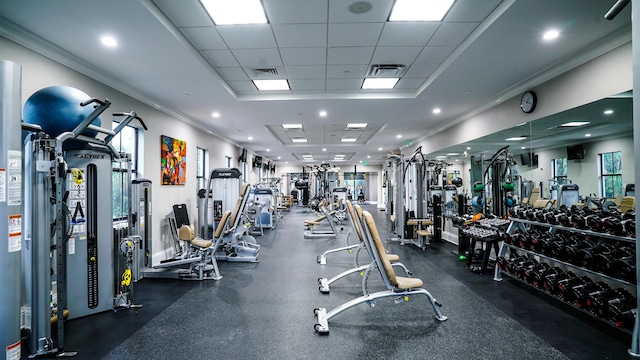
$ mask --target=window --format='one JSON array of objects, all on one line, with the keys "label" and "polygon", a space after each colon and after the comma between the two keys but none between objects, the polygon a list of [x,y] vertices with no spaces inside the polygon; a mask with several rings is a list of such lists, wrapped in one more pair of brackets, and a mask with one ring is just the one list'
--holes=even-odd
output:
[{"label": "window", "polygon": [[208,150],[197,147],[196,172],[196,191],[205,188],[207,186],[208,162]]},{"label": "window", "polygon": [[232,166],[232,158],[229,156],[225,156],[225,163],[227,168],[231,168]]},{"label": "window", "polygon": [[242,175],[243,177],[243,182],[246,182],[247,180],[247,172],[248,166],[246,162],[244,162],[242,163],[243,167]]},{"label": "window", "polygon": [[[130,126],[126,126],[112,139],[111,143],[115,150],[121,153],[126,153],[130,155],[131,177],[129,178],[127,162],[113,162],[112,181],[113,211],[113,220],[125,220],[129,212],[129,203],[128,194],[129,184],[132,179],[136,177],[137,172],[138,154],[138,130]],[[112,127],[114,128],[119,124],[114,121]]]},{"label": "window", "polygon": [[622,181],[622,177],[621,152],[610,152],[599,154],[600,192],[602,197],[614,198],[621,194],[623,190]]},{"label": "window", "polygon": [[552,159],[551,169],[552,167],[552,178],[556,180],[559,185],[565,184],[567,177],[567,158]]}]

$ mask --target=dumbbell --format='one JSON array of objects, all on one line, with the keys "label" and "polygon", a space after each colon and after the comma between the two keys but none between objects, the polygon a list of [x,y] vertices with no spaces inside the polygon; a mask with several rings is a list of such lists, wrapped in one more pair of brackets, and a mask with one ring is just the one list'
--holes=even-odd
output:
[{"label": "dumbbell", "polygon": [[598,282],[600,289],[591,292],[587,295],[585,303],[586,308],[596,317],[605,317],[607,309],[608,301],[613,296],[613,291],[608,284]]},{"label": "dumbbell", "polygon": [[600,253],[610,253],[615,251],[615,247],[608,243],[601,242],[593,246],[584,248],[577,251],[576,256],[576,265],[580,266],[587,269],[597,271],[599,265],[596,260],[596,256]]},{"label": "dumbbell", "polygon": [[536,237],[532,236],[530,240],[532,244],[533,250],[541,254],[546,255],[550,254],[550,249],[551,243],[557,240],[555,236],[548,232],[540,232],[536,234]]},{"label": "dumbbell", "polygon": [[571,291],[571,302],[573,302],[576,307],[581,308],[586,308],[586,302],[588,294],[592,292],[602,290],[601,284],[596,283],[590,278],[586,276],[583,276],[583,283],[572,286]]},{"label": "dumbbell", "polygon": [[543,288],[549,293],[555,295],[558,293],[558,283],[563,280],[566,280],[577,277],[574,273],[570,271],[565,272],[561,270],[556,274],[549,274],[544,277],[543,284]]},{"label": "dumbbell", "polygon": [[529,259],[517,266],[517,270],[516,277],[521,280],[525,280],[526,276],[526,272],[529,271],[538,265],[538,261],[534,259]]},{"label": "dumbbell", "polygon": [[562,260],[562,253],[564,246],[564,244],[568,241],[566,236],[562,233],[558,233],[553,236],[550,240],[549,244],[548,255],[559,260]]},{"label": "dumbbell", "polygon": [[501,241],[502,241],[506,244],[510,244],[509,245],[513,244],[513,242],[511,234],[507,233],[508,232],[504,232],[500,235]]},{"label": "dumbbell", "polygon": [[626,220],[628,221],[624,223],[625,230],[630,237],[635,238],[636,238],[636,223],[634,219],[630,220]]},{"label": "dumbbell", "polygon": [[541,272],[549,269],[551,267],[546,263],[539,263],[537,264],[531,268],[525,269],[524,272],[523,279],[528,282],[528,283],[533,284],[534,276],[535,273]]},{"label": "dumbbell", "polygon": [[538,271],[531,273],[531,280],[527,280],[534,286],[540,289],[545,289],[544,284],[547,277],[551,275],[557,275],[562,273],[562,271],[559,267],[555,267],[551,268],[548,265],[547,267]]},{"label": "dumbbell", "polygon": [[615,276],[615,272],[612,268],[613,263],[617,259],[634,255],[634,250],[628,247],[617,248],[612,246],[612,247],[602,251],[598,252],[594,257],[595,267],[598,271],[606,275]]},{"label": "dumbbell", "polygon": [[584,215],[582,214],[574,214],[570,217],[572,226],[578,229],[587,229],[587,223]]},{"label": "dumbbell", "polygon": [[582,285],[592,282],[590,278],[585,276],[581,277],[573,277],[568,279],[564,279],[557,282],[556,293],[559,298],[564,301],[568,302],[572,302],[574,299],[573,294],[574,296],[573,289],[575,286]]},{"label": "dumbbell", "polygon": [[615,326],[620,328],[633,329],[635,317],[633,311],[637,307],[636,303],[636,299],[628,290],[621,288],[613,290],[613,298],[608,301],[606,315],[607,319]]},{"label": "dumbbell", "polygon": [[498,258],[497,256],[496,262],[499,269],[503,271],[507,271],[508,265],[508,260],[503,256],[499,256]]},{"label": "dumbbell", "polygon": [[513,276],[517,276],[518,268],[521,264],[528,260],[528,258],[526,257],[518,257],[512,260],[508,261],[507,266],[507,272]]},{"label": "dumbbell", "polygon": [[561,259],[577,266],[577,254],[579,250],[584,249],[591,248],[595,246],[594,242],[590,240],[586,239],[580,240],[577,236],[573,236],[568,240],[570,241],[565,243],[561,253]]},{"label": "dumbbell", "polygon": [[616,278],[635,284],[636,282],[636,258],[635,254],[616,259],[611,265],[611,271]]},{"label": "dumbbell", "polygon": [[587,223],[588,228],[593,231],[596,232],[604,232],[605,230],[605,225],[603,219],[600,214],[594,214],[587,216],[585,219]]},{"label": "dumbbell", "polygon": [[524,248],[528,247],[529,238],[523,234],[524,233],[518,231],[511,235],[513,244],[514,245],[518,247]]}]

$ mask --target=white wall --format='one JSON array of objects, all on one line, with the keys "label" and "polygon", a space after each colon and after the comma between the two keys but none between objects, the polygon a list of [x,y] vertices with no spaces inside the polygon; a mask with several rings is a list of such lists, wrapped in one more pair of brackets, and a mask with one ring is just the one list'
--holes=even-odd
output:
[{"label": "white wall", "polygon": [[[144,159],[139,170],[139,176],[152,180],[152,203],[153,263],[157,262],[166,256],[164,249],[171,248],[170,238],[161,232],[163,216],[171,211],[174,204],[184,203],[188,205],[189,216],[192,222],[197,222],[196,197],[196,146],[209,150],[211,168],[225,167],[225,156],[231,156],[235,162],[241,149],[232,144],[217,137],[208,134],[109,87],[32,51],[5,38],[0,37],[0,59],[16,62],[22,66],[22,105],[36,91],[48,86],[63,85],[75,87],[95,98],[111,100],[112,105],[101,117],[104,125],[109,122],[109,114],[118,111],[135,111],[144,121],[149,129],[144,134],[141,151]],[[178,186],[160,186],[160,135],[167,135],[187,142],[187,184]]]}]

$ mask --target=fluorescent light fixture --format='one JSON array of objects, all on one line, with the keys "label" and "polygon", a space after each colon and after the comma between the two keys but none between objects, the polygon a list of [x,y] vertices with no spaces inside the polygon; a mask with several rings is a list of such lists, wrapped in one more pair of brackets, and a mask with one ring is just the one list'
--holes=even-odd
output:
[{"label": "fluorescent light fixture", "polygon": [[248,140],[252,141],[250,140],[253,140],[253,138],[254,137],[250,136],[249,135]]},{"label": "fluorescent light fixture", "polygon": [[521,149],[526,149],[526,147],[524,146],[522,146]]},{"label": "fluorescent light fixture", "polygon": [[468,150],[469,150],[472,148],[470,147],[465,148]]},{"label": "fluorescent light fixture", "polygon": [[273,91],[290,90],[290,88],[287,80],[283,79],[276,80],[252,80],[259,91]]},{"label": "fluorescent light fixture", "polygon": [[559,36],[559,32],[556,30],[549,30],[543,34],[543,39],[548,41],[551,40],[555,39]]},{"label": "fluorescent light fixture", "polygon": [[403,135],[399,134],[395,136],[398,138],[402,138],[402,136]]},{"label": "fluorescent light fixture", "polygon": [[399,78],[365,78],[364,83],[363,81],[362,89],[393,89],[399,80]]},{"label": "fluorescent light fixture", "polygon": [[343,158],[347,155],[341,154],[335,154],[334,157],[337,158]]},{"label": "fluorescent light fixture", "polygon": [[455,1],[453,0],[396,0],[390,15],[389,21],[441,21]]},{"label": "fluorescent light fixture", "polygon": [[271,150],[270,149],[266,149],[266,152],[270,152]]},{"label": "fluorescent light fixture", "polygon": [[562,127],[577,127],[589,124],[591,122],[581,121],[571,121],[573,122],[569,122],[559,125]]},{"label": "fluorescent light fixture", "polygon": [[104,46],[111,47],[116,47],[118,44],[114,37],[108,36],[103,36],[101,39],[101,41]]},{"label": "fluorescent light fixture", "polygon": [[313,155],[306,154],[301,156],[304,158],[313,158]]},{"label": "fluorescent light fixture", "polygon": [[610,109],[608,109],[604,111],[604,114],[607,115],[613,114],[614,111]]},{"label": "fluorescent light fixture", "polygon": [[260,0],[200,0],[205,9],[216,25],[258,24],[264,24],[268,23],[264,9]]},{"label": "fluorescent light fixture", "polygon": [[292,142],[297,143],[306,143],[307,141],[307,139],[305,138],[294,138],[293,137]]},{"label": "fluorescent light fixture", "polygon": [[591,135],[592,134],[589,133],[585,134],[585,137],[591,137]]},{"label": "fluorescent light fixture", "polygon": [[380,147],[379,146],[378,151],[382,151],[383,149],[384,148]]},{"label": "fluorescent light fixture", "polygon": [[282,126],[285,130],[294,129],[302,129],[303,127],[303,125],[301,124],[282,124]]},{"label": "fluorescent light fixture", "polygon": [[347,126],[348,129],[362,129],[366,128],[368,124],[366,123],[348,123]]},{"label": "fluorescent light fixture", "polygon": [[505,141],[517,141],[524,140],[527,138],[522,136],[520,137],[513,137],[505,139]]},{"label": "fluorescent light fixture", "polygon": [[448,153],[445,155],[450,156],[457,156],[461,154],[457,153]]},{"label": "fluorescent light fixture", "polygon": [[357,138],[343,138],[342,137],[341,142],[356,142],[357,140]]}]

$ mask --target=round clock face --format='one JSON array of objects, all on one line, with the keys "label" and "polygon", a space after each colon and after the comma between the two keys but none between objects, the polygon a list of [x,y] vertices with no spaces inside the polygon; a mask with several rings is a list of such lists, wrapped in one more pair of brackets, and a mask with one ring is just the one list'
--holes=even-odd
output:
[{"label": "round clock face", "polygon": [[525,93],[524,93],[521,99],[521,108],[523,112],[527,113],[531,113],[535,109],[536,103],[536,95],[534,92],[530,91]]}]

